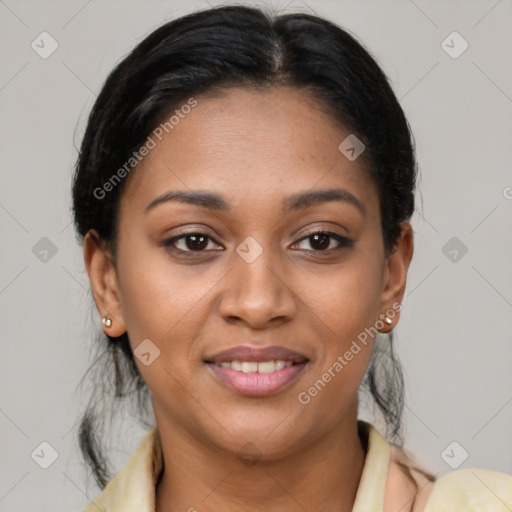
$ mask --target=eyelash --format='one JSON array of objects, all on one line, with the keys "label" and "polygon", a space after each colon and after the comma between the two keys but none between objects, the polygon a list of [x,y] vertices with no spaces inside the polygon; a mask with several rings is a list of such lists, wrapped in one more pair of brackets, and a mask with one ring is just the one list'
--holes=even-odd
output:
[{"label": "eyelash", "polygon": [[[316,235],[325,235],[338,242],[338,246],[334,248],[324,249],[322,250],[308,249],[305,251],[326,255],[330,255],[343,249],[350,248],[353,246],[353,241],[343,236],[333,232],[320,230],[308,234],[297,241],[294,245],[309,239]],[[180,249],[175,246],[176,242],[186,239],[186,237],[192,235],[205,237],[211,241],[217,242],[211,237],[205,233],[201,232],[189,232],[176,236],[164,241],[163,245],[182,254],[192,255],[206,252],[206,249],[194,251],[192,250],[186,250]]]}]

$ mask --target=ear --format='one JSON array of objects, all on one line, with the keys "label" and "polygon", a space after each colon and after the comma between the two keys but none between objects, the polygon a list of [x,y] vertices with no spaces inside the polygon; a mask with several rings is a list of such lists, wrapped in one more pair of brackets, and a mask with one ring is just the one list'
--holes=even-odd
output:
[{"label": "ear", "polygon": [[404,221],[400,224],[401,232],[398,240],[393,248],[391,253],[387,257],[385,263],[383,286],[381,298],[381,319],[386,315],[392,320],[390,324],[386,323],[381,332],[385,333],[391,331],[398,321],[405,289],[408,269],[413,255],[413,234],[411,226],[409,222]]},{"label": "ear", "polygon": [[107,316],[111,321],[111,326],[102,325],[106,334],[112,337],[117,337],[122,335],[126,330],[121,308],[117,278],[110,251],[106,250],[106,245],[101,239],[95,230],[90,230],[86,235],[84,239],[84,260],[91,286],[96,306],[102,318]]}]

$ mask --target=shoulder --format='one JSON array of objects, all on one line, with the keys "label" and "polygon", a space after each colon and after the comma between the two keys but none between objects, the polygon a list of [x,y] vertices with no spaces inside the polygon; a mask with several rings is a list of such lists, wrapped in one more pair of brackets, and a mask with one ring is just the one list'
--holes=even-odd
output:
[{"label": "shoulder", "polygon": [[503,512],[512,510],[512,476],[500,472],[483,469],[460,469],[443,475],[436,480],[425,508],[425,512],[450,512],[454,510],[492,512]]},{"label": "shoulder", "polygon": [[393,446],[391,450],[385,497],[384,510],[389,511],[394,511],[401,510],[405,512],[411,510],[414,512],[425,511],[425,507],[429,497],[433,490],[436,482],[434,475],[416,461],[412,459],[400,448]]},{"label": "shoulder", "polygon": [[415,512],[512,512],[512,476],[504,473],[490,470],[473,468],[456,470],[437,478],[415,461],[411,460],[405,452],[394,448],[391,453],[386,494],[385,510],[411,510]]},{"label": "shoulder", "polygon": [[105,498],[103,494],[100,494],[99,496],[89,503],[89,505],[82,511],[85,512],[104,512],[107,510],[105,502]]},{"label": "shoulder", "polygon": [[155,427],[147,433],[123,468],[106,486],[101,494],[89,504],[83,512],[112,512],[123,511],[150,512],[154,511],[155,488],[158,477],[163,465],[160,439],[158,431]]}]

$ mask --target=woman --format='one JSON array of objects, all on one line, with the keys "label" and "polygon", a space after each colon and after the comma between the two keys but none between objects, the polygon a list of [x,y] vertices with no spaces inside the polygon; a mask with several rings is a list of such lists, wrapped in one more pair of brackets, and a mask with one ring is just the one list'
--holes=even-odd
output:
[{"label": "woman", "polygon": [[[83,240],[85,263],[105,335],[104,346],[116,397],[123,397],[131,386],[141,403],[149,392],[156,422],[123,470],[111,480],[98,438],[94,405],[85,414],[80,429],[81,447],[103,492],[86,510],[154,512],[240,510],[380,511],[505,510],[512,505],[512,477],[493,471],[459,470],[435,480],[400,449],[402,393],[401,372],[391,346],[391,333],[399,318],[414,241],[409,221],[414,209],[416,164],[409,126],[383,72],[364,48],[342,29],[318,17],[301,14],[273,17],[256,9],[232,6],[198,12],[166,24],[147,37],[110,74],[91,113],[76,170],[73,193],[76,230]],[[358,394],[362,385],[368,386],[390,429],[392,445],[370,424],[358,419]]]}]

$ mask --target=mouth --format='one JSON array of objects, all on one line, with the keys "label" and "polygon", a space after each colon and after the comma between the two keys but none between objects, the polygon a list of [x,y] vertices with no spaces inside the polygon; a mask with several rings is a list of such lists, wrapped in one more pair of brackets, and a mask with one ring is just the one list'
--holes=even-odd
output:
[{"label": "mouth", "polygon": [[218,353],[204,361],[212,373],[221,383],[237,393],[248,396],[264,396],[277,393],[290,385],[304,369],[310,360],[296,352],[283,347],[275,346],[260,348],[241,346]]}]

